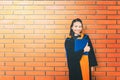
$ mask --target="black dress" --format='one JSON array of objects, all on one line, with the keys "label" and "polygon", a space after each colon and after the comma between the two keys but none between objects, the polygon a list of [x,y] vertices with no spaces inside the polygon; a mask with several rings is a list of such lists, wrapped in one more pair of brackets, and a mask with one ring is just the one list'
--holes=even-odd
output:
[{"label": "black dress", "polygon": [[[88,57],[89,68],[89,72],[88,72],[90,76],[89,75],[89,80],[91,80],[91,66],[96,66],[97,64],[96,58],[94,52],[92,44],[88,35],[83,35],[85,36],[81,39],[77,39],[79,38],[79,36],[75,36],[70,38],[66,38],[65,43],[65,47],[67,59],[68,66],[69,72],[69,80],[83,80],[82,70],[81,66],[80,61],[83,55],[87,55]],[[88,52],[84,52],[84,47],[85,47],[87,42],[88,42],[88,46],[90,46],[90,51]]]}]

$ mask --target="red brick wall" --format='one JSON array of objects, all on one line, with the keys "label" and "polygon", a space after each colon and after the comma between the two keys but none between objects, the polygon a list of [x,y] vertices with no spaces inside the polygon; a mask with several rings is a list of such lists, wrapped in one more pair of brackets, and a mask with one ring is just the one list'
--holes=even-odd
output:
[{"label": "red brick wall", "polygon": [[85,33],[89,34],[90,37],[94,46],[98,63],[98,65],[92,72],[93,80],[120,80],[120,45],[120,34],[119,36],[120,30],[120,1],[114,0],[104,0],[84,0],[76,1],[78,0],[64,1],[60,1],[56,0],[50,1],[12,1],[14,0],[8,1],[3,1],[1,0],[0,3],[0,80],[68,80],[68,72],[64,47],[64,41],[69,32],[69,27],[71,23],[72,19],[79,17],[83,20],[84,28]]}]

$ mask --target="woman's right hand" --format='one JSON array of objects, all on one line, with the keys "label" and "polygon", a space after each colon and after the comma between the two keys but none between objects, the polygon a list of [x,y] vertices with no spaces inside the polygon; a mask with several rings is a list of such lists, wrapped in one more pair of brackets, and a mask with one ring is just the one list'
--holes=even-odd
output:
[{"label": "woman's right hand", "polygon": [[89,52],[90,50],[90,46],[88,46],[88,43],[87,43],[84,49],[84,52]]}]

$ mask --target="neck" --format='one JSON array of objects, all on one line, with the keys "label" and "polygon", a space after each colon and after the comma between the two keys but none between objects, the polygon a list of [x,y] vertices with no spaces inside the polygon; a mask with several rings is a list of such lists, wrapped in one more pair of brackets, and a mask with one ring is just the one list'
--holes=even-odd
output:
[{"label": "neck", "polygon": [[74,36],[77,36],[81,34],[79,34],[74,34]]}]

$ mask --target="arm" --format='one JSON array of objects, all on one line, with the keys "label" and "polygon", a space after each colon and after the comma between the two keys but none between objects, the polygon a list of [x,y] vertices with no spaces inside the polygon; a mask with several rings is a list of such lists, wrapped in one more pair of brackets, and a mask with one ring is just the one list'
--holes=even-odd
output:
[{"label": "arm", "polygon": [[90,39],[88,35],[88,40],[89,40],[88,44],[90,47],[89,58],[90,66],[97,66],[97,62],[96,58],[92,44]]}]

